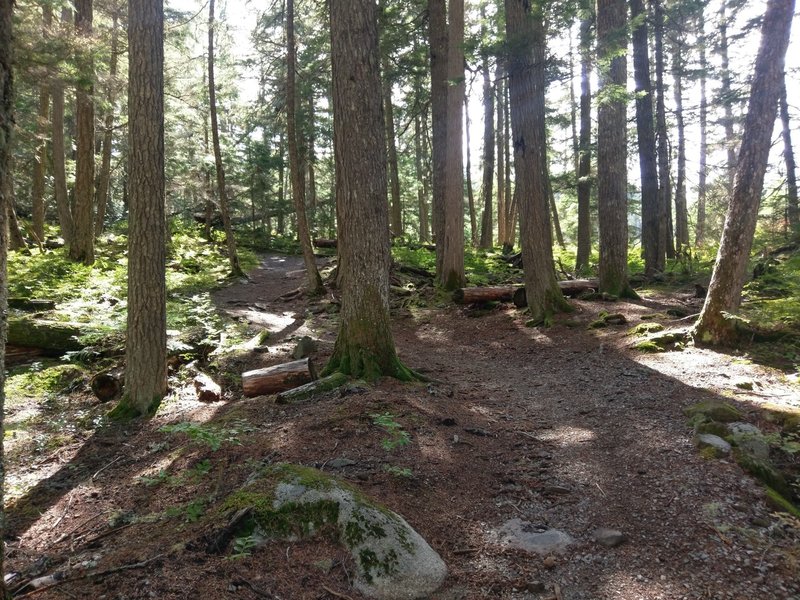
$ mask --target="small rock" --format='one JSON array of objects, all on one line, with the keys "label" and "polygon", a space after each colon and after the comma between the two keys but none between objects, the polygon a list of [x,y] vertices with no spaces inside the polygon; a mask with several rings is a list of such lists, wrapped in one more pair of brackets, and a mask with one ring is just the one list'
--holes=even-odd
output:
[{"label": "small rock", "polygon": [[556,558],[551,555],[546,557],[543,561],[543,566],[547,569],[551,569],[555,567],[556,563]]},{"label": "small rock", "polygon": [[696,436],[695,440],[696,444],[699,448],[712,448],[715,456],[721,456],[729,454],[731,451],[731,445],[726,441],[720,437],[712,434],[704,433]]},{"label": "small rock", "polygon": [[333,569],[334,565],[334,560],[330,558],[319,560],[313,563],[314,567],[318,568],[318,569],[327,574]]},{"label": "small rock", "polygon": [[[544,583],[540,581],[533,581],[526,583],[524,587],[525,591],[532,593],[542,593],[546,591],[546,587]],[[552,556],[547,558],[553,558]]]},{"label": "small rock", "polygon": [[557,552],[562,552],[574,541],[567,533],[554,529],[548,529],[544,531],[536,531],[532,523],[515,518],[508,521],[500,528],[499,532],[506,543],[513,547],[543,555],[547,555]]},{"label": "small rock", "polygon": [[341,468],[356,465],[357,461],[341,457],[343,458],[336,458],[328,462],[327,465],[332,468]]},{"label": "small rock", "polygon": [[605,528],[598,528],[593,532],[593,536],[596,541],[602,545],[610,548],[618,546],[627,540],[626,535],[617,530]]},{"label": "small rock", "polygon": [[735,387],[742,390],[751,391],[755,388],[753,382],[749,381],[739,381],[734,383]]},{"label": "small rock", "polygon": [[308,336],[303,336],[297,344],[293,352],[293,358],[297,360],[308,357],[308,356],[317,351],[318,347],[317,343],[313,339]]}]

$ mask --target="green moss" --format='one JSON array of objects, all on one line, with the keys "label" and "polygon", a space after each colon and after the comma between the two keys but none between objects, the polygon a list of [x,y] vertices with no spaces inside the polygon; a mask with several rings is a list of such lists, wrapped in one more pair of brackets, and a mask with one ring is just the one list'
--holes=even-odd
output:
[{"label": "green moss", "polygon": [[654,342],[649,340],[648,340],[637,343],[634,348],[643,352],[652,353],[656,353],[663,352],[666,350]]},{"label": "green moss", "polygon": [[712,446],[706,446],[700,450],[700,456],[707,460],[711,460],[715,459],[719,457],[719,453],[718,449]]},{"label": "green moss", "polygon": [[662,319],[665,319],[669,316],[664,313],[654,313],[650,314],[647,314],[640,317],[643,321]]},{"label": "green moss", "polygon": [[396,553],[393,549],[387,552],[383,560],[380,560],[374,551],[365,548],[360,551],[358,557],[361,570],[367,583],[372,584],[374,580],[374,576],[389,576],[397,572],[398,558]]},{"label": "green moss", "polygon": [[742,414],[738,409],[727,403],[719,401],[707,401],[698,403],[684,409],[684,414],[695,422],[695,423],[702,419],[724,423],[738,421],[742,419]]},{"label": "green moss", "polygon": [[770,463],[759,459],[736,448],[734,450],[734,456],[738,464],[745,470],[766,485],[774,490],[787,497],[791,495],[791,489],[783,475]]},{"label": "green moss", "polygon": [[126,394],[111,411],[107,415],[110,420],[118,422],[126,422],[138,417],[150,417],[154,415],[158,409],[162,400],[161,396],[154,396],[147,408],[143,411],[131,402],[130,397]]},{"label": "green moss", "polygon": [[777,491],[768,486],[766,488],[766,498],[769,505],[776,510],[788,513],[796,518],[800,518],[800,509]]},{"label": "green moss", "polygon": [[658,323],[648,322],[650,323],[642,323],[630,329],[627,333],[627,335],[632,336],[640,336],[649,334],[659,332],[664,330],[664,326]]},{"label": "green moss", "polygon": [[696,425],[695,430],[698,434],[706,433],[718,436],[729,441],[730,433],[726,425],[715,421],[700,422]]},{"label": "green moss", "polygon": [[23,398],[39,398],[48,394],[60,392],[83,377],[87,376],[86,372],[76,365],[58,363],[43,367],[43,363],[38,363],[37,368],[31,367],[18,368],[11,371],[6,380],[6,394],[10,403]]}]

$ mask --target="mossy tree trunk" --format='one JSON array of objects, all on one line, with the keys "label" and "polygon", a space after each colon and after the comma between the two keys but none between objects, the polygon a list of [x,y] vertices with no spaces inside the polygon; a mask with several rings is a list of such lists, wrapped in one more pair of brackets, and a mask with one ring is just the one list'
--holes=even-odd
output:
[{"label": "mossy tree trunk", "polygon": [[382,106],[377,25],[377,5],[370,0],[331,0],[330,11],[333,83],[334,149],[336,180],[337,223],[340,281],[342,292],[340,327],[333,355],[323,374],[338,372],[373,380],[383,374],[409,380],[413,374],[398,361],[390,327],[388,300],[390,257],[389,222],[387,199],[387,168],[384,119]]},{"label": "mossy tree trunk", "polygon": [[[479,246],[483,249],[490,249],[493,244],[493,205],[492,207],[495,158],[495,130],[494,126],[495,106],[494,97],[495,91],[492,85],[489,66],[489,50],[485,47],[481,53],[481,70],[483,81],[484,133],[483,140],[482,175],[481,197],[483,201]],[[485,16],[485,11],[482,7],[480,15]],[[482,25],[482,31],[486,27]]]},{"label": "mossy tree trunk", "polygon": [[429,34],[431,81],[431,113],[432,215],[432,225],[433,241],[437,244],[436,257],[436,272],[440,272],[442,265],[442,254],[438,246],[444,236],[444,199],[446,180],[447,118],[447,96],[448,92],[447,71],[447,51],[448,41],[446,0],[428,0]]},{"label": "mossy tree trunk", "polygon": [[129,170],[128,304],[125,391],[123,398],[112,412],[112,416],[123,418],[154,413],[167,390],[166,356],[165,211],[163,73],[163,0],[129,0],[128,33],[129,63]]},{"label": "mossy tree trunk", "polygon": [[762,38],[755,65],[755,69],[734,182],[733,194],[726,217],[721,243],[704,306],[694,332],[696,342],[711,344],[730,344],[738,339],[736,320],[729,317],[739,307],[755,230],[763,184],[771,143],[771,136],[775,120],[782,83],[785,57],[788,46],[795,4],[794,0],[769,0],[762,26]]},{"label": "mossy tree trunk", "polygon": [[627,25],[625,0],[597,0],[597,35],[599,78],[600,86],[598,104],[598,157],[597,161],[598,181],[598,208],[600,243],[599,286],[601,291],[617,296],[635,295],[628,282],[627,267],[628,234],[627,219],[627,126],[626,115],[627,93],[627,63],[624,50],[627,45],[625,30]]},{"label": "mossy tree trunk", "polygon": [[554,312],[569,309],[557,283],[553,262],[547,176],[545,109],[545,37],[542,2],[529,3],[523,0],[506,0],[506,29],[510,47],[508,68],[516,186],[519,196],[521,236],[525,285],[529,311],[535,321],[546,321]]},{"label": "mossy tree trunk", "polygon": [[[14,126],[14,95],[12,57],[13,40],[12,31],[13,2],[5,1],[0,4],[0,207],[5,205],[10,201],[5,195],[10,186],[5,184],[11,177],[11,143]],[[4,403],[6,327],[8,290],[7,269],[7,255],[8,249],[6,210],[0,210],[0,431],[3,430]],[[0,575],[4,575],[4,557],[5,523],[4,503],[5,477],[3,445],[0,443]],[[0,597],[9,598],[4,582],[0,577]]]}]

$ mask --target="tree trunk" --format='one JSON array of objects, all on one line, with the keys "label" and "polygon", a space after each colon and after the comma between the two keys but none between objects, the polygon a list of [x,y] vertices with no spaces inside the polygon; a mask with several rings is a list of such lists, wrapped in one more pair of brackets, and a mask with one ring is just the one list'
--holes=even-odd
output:
[{"label": "tree trunk", "polygon": [[[76,59],[77,72],[80,80],[76,87],[76,153],[74,199],[72,211],[73,221],[73,238],[69,250],[70,259],[90,266],[94,261],[94,215],[95,139],[94,106],[93,99],[95,74],[93,60],[87,46],[78,52]],[[77,34],[87,45],[92,36],[93,16],[92,0],[75,0],[75,22]]]},{"label": "tree trunk", "polygon": [[114,111],[116,99],[116,81],[119,49],[118,37],[119,39],[118,15],[116,11],[112,16],[112,32],[110,54],[109,77],[106,92],[106,101],[108,105],[108,111],[105,116],[102,149],[101,166],[96,193],[96,204],[97,208],[94,227],[95,236],[102,235],[109,196],[112,149],[113,137]]},{"label": "tree trunk", "polygon": [[216,91],[214,69],[214,12],[215,0],[209,0],[208,43],[208,75],[209,107],[212,141],[214,153],[219,205],[226,237],[226,243],[228,258],[232,275],[237,276],[243,275],[239,262],[234,234],[230,217],[224,168],[222,160],[216,101]]},{"label": "tree trunk", "polygon": [[659,197],[659,241],[657,271],[663,271],[665,267],[665,258],[675,258],[674,241],[672,227],[672,212],[669,143],[667,131],[664,76],[665,64],[663,46],[664,22],[664,13],[662,0],[653,0],[654,16],[656,95],[656,114],[658,169],[659,179],[658,187]]},{"label": "tree trunk", "polygon": [[445,220],[444,215],[447,162],[447,152],[448,116],[447,111],[448,81],[447,58],[448,40],[446,0],[428,0],[431,83],[431,113],[432,135],[431,161],[432,165],[432,209],[433,241],[437,244],[436,261],[436,272],[441,274],[443,266],[443,255],[439,245],[443,245]]},{"label": "tree trunk", "polygon": [[555,199],[555,196],[550,175],[549,166],[545,173],[545,180],[546,190],[552,225],[552,234],[554,235],[556,242],[562,250],[566,250],[566,246],[560,222],[560,219]]},{"label": "tree trunk", "polygon": [[498,232],[498,245],[502,246],[505,242],[507,237],[506,232],[508,227],[506,219],[506,205],[508,201],[505,195],[506,185],[506,177],[505,170],[507,145],[505,141],[505,125],[504,121],[505,113],[505,86],[504,81],[505,77],[502,58],[499,57],[497,61],[495,80],[497,115],[496,143],[497,149],[497,210]]},{"label": "tree trunk", "polygon": [[164,149],[164,91],[163,4],[161,0],[129,0],[128,27],[128,172],[129,194],[128,283],[128,302],[125,393],[112,415],[122,418],[137,415],[153,415],[167,390],[166,345],[166,294],[165,269],[166,251]]},{"label": "tree trunk", "polygon": [[495,141],[494,116],[495,110],[494,91],[492,87],[489,66],[488,50],[483,49],[482,62],[484,121],[482,179],[481,196],[483,203],[483,209],[479,245],[483,249],[490,249],[493,244],[493,228],[492,207],[495,156]]},{"label": "tree trunk", "polygon": [[617,296],[635,296],[628,282],[627,267],[628,230],[627,225],[627,184],[626,161],[627,154],[626,131],[626,94],[627,68],[624,50],[627,44],[625,29],[627,25],[625,0],[597,0],[597,37],[600,89],[599,94],[602,99],[598,107],[598,207],[600,242],[600,254],[599,275],[600,291]]},{"label": "tree trunk", "polygon": [[700,154],[699,159],[698,190],[695,245],[700,248],[705,242],[706,220],[707,170],[707,156],[708,152],[707,135],[708,104],[707,93],[707,73],[708,67],[706,49],[707,39],[704,30],[704,15],[702,9],[699,16],[699,32],[700,62],[699,66],[700,74],[699,137]]},{"label": "tree trunk", "polygon": [[[1,2],[0,7],[0,183],[11,178],[11,143],[14,125],[14,86],[12,61],[13,41],[12,26],[13,2]],[[0,210],[0,431],[3,430],[5,398],[6,363],[7,291],[7,250],[8,244],[7,233],[6,210]],[[0,574],[4,574],[6,524],[4,503],[5,497],[5,461],[3,447],[0,443]],[[0,596],[4,598],[9,597],[3,579],[0,583]],[[9,200],[0,196],[0,207],[4,206]],[[0,184],[0,195],[5,196],[6,186]]]},{"label": "tree trunk", "polygon": [[[9,178],[1,184],[7,188],[2,194],[6,199],[6,205],[7,219],[9,231],[9,248],[12,250],[27,250],[27,244],[21,230],[16,211],[16,204],[13,178]],[[12,172],[14,168],[14,159],[13,156],[10,163]]]},{"label": "tree trunk", "polygon": [[760,200],[783,78],[783,70],[795,5],[794,0],[769,0],[762,26],[762,38],[756,61],[732,197],[726,217],[721,243],[704,306],[694,332],[695,340],[702,343],[723,344],[734,342],[737,337],[735,321],[727,316],[738,309],[741,299],[741,292],[745,281],[749,256],[755,230]]},{"label": "tree trunk", "polygon": [[446,179],[443,212],[442,238],[436,240],[437,255],[441,253],[441,270],[437,272],[438,280],[443,289],[451,291],[465,284],[464,261],[464,179],[463,156],[463,119],[462,110],[465,86],[464,77],[464,0],[449,0],[448,10],[447,79],[449,85],[447,96],[447,118]]},{"label": "tree trunk", "polygon": [[316,222],[316,216],[318,199],[316,179],[315,126],[316,114],[313,93],[309,93],[308,106],[309,111],[308,115],[309,123],[307,143],[307,154],[306,167],[308,180],[307,193],[307,200],[309,215],[310,229],[314,229]]},{"label": "tree trunk", "polygon": [[419,224],[419,241],[423,243],[430,241],[430,228],[428,216],[427,185],[427,180],[425,171],[423,167],[423,150],[424,146],[422,122],[422,118],[418,113],[414,119],[415,172],[417,183],[418,210]]},{"label": "tree trunk", "polygon": [[297,221],[297,233],[302,251],[306,272],[308,291],[309,295],[318,295],[324,292],[324,287],[316,265],[305,209],[305,193],[303,176],[300,163],[296,126],[297,122],[296,79],[296,50],[294,30],[294,0],[287,0],[286,8],[287,79],[286,88],[287,134],[290,174],[292,185],[292,193]]},{"label": "tree trunk", "polygon": [[382,60],[382,72],[383,78],[382,82],[385,126],[386,132],[388,165],[389,171],[391,207],[390,214],[390,229],[393,236],[403,236],[403,226],[399,176],[394,117],[392,98],[392,78],[389,72],[389,60],[385,51]]},{"label": "tree trunk", "polygon": [[585,2],[583,8],[583,14],[580,26],[581,82],[579,147],[579,159],[577,179],[578,225],[577,239],[576,272],[580,272],[588,269],[591,251],[591,211],[590,206],[592,182],[591,177],[591,131],[592,125],[591,102],[592,40],[591,32],[593,17],[593,8],[591,2]]},{"label": "tree trunk", "polygon": [[787,182],[787,219],[790,232],[794,238],[800,237],[800,207],[798,204],[798,192],[796,176],[796,167],[791,136],[789,110],[785,82],[785,73],[784,76],[784,82],[781,88],[780,101],[780,115],[782,126],[782,137],[784,145],[784,158],[787,174],[786,178]]},{"label": "tree trunk", "polygon": [[[323,374],[338,372],[368,379],[386,375],[409,380],[415,376],[398,361],[389,320],[389,275],[391,263],[387,199],[386,154],[379,68],[377,5],[371,0],[333,0],[330,5],[331,53],[332,58],[334,146],[339,252],[339,276],[342,292],[340,326],[333,354]],[[351,35],[354,30],[360,33],[358,37]]]},{"label": "tree trunk", "polygon": [[683,109],[683,80],[685,69],[684,59],[682,55],[684,39],[677,39],[673,44],[672,71],[674,84],[675,114],[678,144],[677,149],[677,177],[675,187],[675,239],[677,248],[679,252],[688,248],[689,240],[688,211],[686,189],[686,147],[685,124]]},{"label": "tree trunk", "polygon": [[317,378],[313,365],[308,357],[303,359],[265,368],[253,370],[242,373],[243,394],[248,397],[277,393],[294,388],[307,383]]},{"label": "tree trunk", "polygon": [[[52,152],[54,187],[54,193],[62,236],[67,246],[72,243],[74,226],[68,193],[66,175],[66,153],[64,127],[65,97],[63,80],[55,77],[51,85],[52,109]],[[62,29],[70,20],[70,11],[64,8],[61,15]]]},{"label": "tree trunk", "polygon": [[465,169],[465,183],[468,201],[468,207],[470,222],[470,237],[472,246],[477,247],[480,239],[477,221],[477,215],[471,173],[470,129],[470,120],[468,112],[468,96],[465,89],[464,102],[464,107],[465,129],[464,128],[466,160]]},{"label": "tree trunk", "polygon": [[[31,198],[32,210],[33,233],[40,245],[44,242],[44,230],[46,207],[44,198],[45,188],[45,178],[47,159],[47,131],[49,123],[49,87],[42,83],[39,87],[39,104],[37,128],[37,145],[33,164]],[[42,8],[43,38],[47,38],[49,34],[49,29],[52,24],[52,7],[46,3]]]},{"label": "tree trunk", "polygon": [[641,211],[642,223],[641,240],[645,265],[645,277],[651,277],[657,272],[663,270],[663,258],[659,259],[659,225],[660,221],[658,167],[656,157],[656,141],[654,128],[653,93],[650,76],[649,41],[645,9],[643,0],[630,0],[631,21],[635,24],[632,34],[634,71],[636,84],[636,119],[641,187]]},{"label": "tree trunk", "polygon": [[524,278],[528,301],[528,309],[534,321],[546,322],[554,312],[569,309],[556,282],[552,253],[552,240],[548,211],[548,204],[545,108],[545,76],[546,42],[541,2],[532,6],[525,0],[506,0],[506,30],[510,48],[508,70],[516,182],[519,201]]},{"label": "tree trunk", "polygon": [[734,176],[736,168],[736,141],[734,129],[732,80],[729,64],[729,47],[727,31],[728,24],[727,7],[728,0],[722,0],[719,12],[719,34],[718,51],[720,55],[720,80],[719,101],[722,105],[724,112],[722,123],[724,128],[725,146],[727,153],[727,186],[728,196],[732,193],[734,185]]}]

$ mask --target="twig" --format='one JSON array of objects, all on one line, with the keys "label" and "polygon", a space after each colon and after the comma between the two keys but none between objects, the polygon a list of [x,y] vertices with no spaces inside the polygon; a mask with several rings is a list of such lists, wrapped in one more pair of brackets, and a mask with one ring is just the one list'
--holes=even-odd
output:
[{"label": "twig", "polygon": [[336,592],[325,585],[322,585],[322,588],[329,594],[335,597],[340,598],[346,600],[353,600],[350,596]]},{"label": "twig", "polygon": [[518,430],[514,430],[515,432],[527,437],[534,439],[538,441],[538,438],[533,434],[529,432]]},{"label": "twig", "polygon": [[608,497],[600,485],[596,481],[596,486],[599,490],[605,499],[606,498]]},{"label": "twig", "polygon": [[457,549],[452,552],[455,555],[463,555],[477,553],[480,551],[480,548],[467,547],[465,548]]},{"label": "twig", "polygon": [[240,576],[232,582],[236,585],[243,585],[249,588],[252,592],[258,596],[264,598],[273,599],[276,597],[271,594],[257,587],[249,581]]},{"label": "twig", "polygon": [[98,572],[89,572],[79,575],[63,579],[53,584],[36,589],[16,597],[17,598],[26,598],[54,588],[64,584],[97,577],[104,577],[116,573],[129,570],[145,568],[151,563],[167,555],[162,553],[141,562],[128,564]]},{"label": "twig", "polygon": [[112,511],[109,509],[93,515],[82,521],[61,535],[53,544],[58,544],[67,539],[74,532],[93,520],[99,517]]},{"label": "twig", "polygon": [[92,480],[95,480],[101,472],[102,472],[111,466],[123,457],[120,455],[113,460],[112,461],[101,468],[92,476]]},{"label": "twig", "polygon": [[51,527],[51,529],[55,529],[67,515],[71,507],[73,501],[74,495],[70,493],[68,500],[67,506],[62,514]]},{"label": "twig", "polygon": [[554,592],[556,599],[557,600],[563,600],[563,597],[560,585],[558,583],[554,583]]},{"label": "twig", "polygon": [[127,523],[107,531],[88,539],[83,542],[84,546],[87,546],[92,543],[109,536],[134,525],[136,523]]}]

